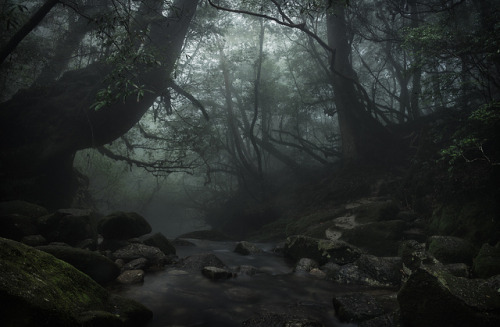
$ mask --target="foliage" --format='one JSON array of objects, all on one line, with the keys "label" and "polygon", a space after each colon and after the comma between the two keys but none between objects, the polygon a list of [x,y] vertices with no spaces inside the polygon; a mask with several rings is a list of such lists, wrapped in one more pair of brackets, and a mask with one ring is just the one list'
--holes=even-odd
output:
[{"label": "foliage", "polygon": [[483,161],[490,165],[500,165],[497,151],[492,148],[494,144],[498,145],[498,128],[500,124],[500,102],[493,102],[482,106],[478,109],[473,111],[463,123],[461,128],[454,134],[452,144],[440,151],[440,160],[448,162],[450,172],[455,166],[461,162],[470,163],[478,161]]}]

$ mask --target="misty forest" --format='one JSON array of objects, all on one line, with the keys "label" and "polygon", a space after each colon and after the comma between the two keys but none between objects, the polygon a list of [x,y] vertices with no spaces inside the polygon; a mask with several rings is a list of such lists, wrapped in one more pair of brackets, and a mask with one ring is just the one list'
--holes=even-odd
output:
[{"label": "misty forest", "polygon": [[500,326],[500,0],[0,0],[0,320],[2,326],[189,326],[305,327],[360,326],[369,327]]}]

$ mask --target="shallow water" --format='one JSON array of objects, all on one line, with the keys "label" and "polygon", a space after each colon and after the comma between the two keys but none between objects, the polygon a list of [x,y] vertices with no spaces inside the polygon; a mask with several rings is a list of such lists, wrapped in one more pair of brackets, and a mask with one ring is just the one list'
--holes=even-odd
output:
[{"label": "shallow water", "polygon": [[260,313],[283,313],[302,317],[306,316],[321,320],[325,326],[354,326],[356,325],[341,324],[334,316],[332,301],[334,295],[357,291],[363,291],[363,287],[357,286],[342,285],[301,274],[293,273],[292,268],[283,258],[272,253],[273,246],[269,244],[257,244],[267,252],[257,255],[243,256],[233,252],[236,242],[218,242],[191,240],[197,247],[177,247],[177,254],[181,258],[197,253],[214,253],[229,267],[244,265],[254,266],[262,272],[252,276],[240,275],[233,279],[213,281],[206,278],[200,273],[192,273],[170,267],[163,271],[147,274],[142,285],[123,286],[113,292],[140,301],[154,312],[154,319],[147,325],[151,327],[178,326],[241,326],[242,322]]}]

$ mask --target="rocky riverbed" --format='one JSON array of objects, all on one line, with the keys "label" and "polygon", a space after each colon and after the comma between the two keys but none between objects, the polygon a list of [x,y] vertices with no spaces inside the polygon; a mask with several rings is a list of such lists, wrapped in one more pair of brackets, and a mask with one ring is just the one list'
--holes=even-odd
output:
[{"label": "rocky riverbed", "polygon": [[34,326],[42,323],[58,326],[354,326],[498,326],[500,322],[500,247],[486,244],[479,248],[463,239],[450,236],[427,235],[416,216],[398,210],[393,203],[384,199],[365,199],[345,206],[334,212],[318,213],[316,217],[306,217],[310,224],[303,234],[291,235],[277,242],[256,243],[234,240],[214,231],[205,231],[188,234],[169,241],[160,233],[153,233],[146,219],[135,213],[114,213],[103,217],[87,210],[65,209],[50,213],[35,205],[17,201],[0,204],[2,232],[0,259],[0,296],[3,303],[10,304],[1,308],[1,316],[8,326]]}]

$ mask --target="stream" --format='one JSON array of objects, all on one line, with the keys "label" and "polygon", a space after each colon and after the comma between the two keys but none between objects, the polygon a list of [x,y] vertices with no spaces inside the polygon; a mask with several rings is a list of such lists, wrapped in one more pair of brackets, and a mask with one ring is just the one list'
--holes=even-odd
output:
[{"label": "stream", "polygon": [[383,292],[385,291],[358,285],[344,285],[316,278],[306,273],[293,273],[293,267],[280,256],[273,253],[274,244],[255,244],[266,252],[260,254],[244,256],[233,252],[236,242],[219,242],[188,239],[197,246],[176,246],[178,257],[182,258],[199,253],[213,253],[223,261],[230,269],[244,264],[255,267],[260,271],[252,276],[240,274],[235,278],[213,281],[198,273],[188,272],[175,267],[167,266],[165,270],[146,274],[144,283],[139,285],[123,285],[113,290],[113,292],[138,301],[152,310],[154,315],[147,327],[214,326],[242,326],[242,322],[263,313],[274,313],[285,314],[289,316],[310,317],[320,321],[327,327],[346,326],[357,326],[352,324],[343,324],[336,319],[332,301],[333,296],[354,292]]}]

